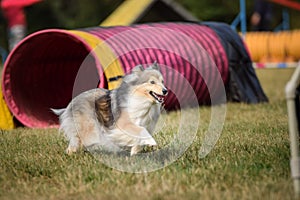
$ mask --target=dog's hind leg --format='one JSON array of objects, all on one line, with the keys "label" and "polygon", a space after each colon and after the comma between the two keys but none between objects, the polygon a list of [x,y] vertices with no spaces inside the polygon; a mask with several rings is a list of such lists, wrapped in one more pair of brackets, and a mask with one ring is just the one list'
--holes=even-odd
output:
[{"label": "dog's hind leg", "polygon": [[76,152],[79,148],[81,144],[81,143],[80,139],[76,136],[72,136],[74,137],[69,138],[69,144],[66,150],[66,152],[68,155],[72,155],[71,154]]},{"label": "dog's hind leg", "polygon": [[65,138],[66,138],[69,143],[67,149],[66,148],[66,153],[70,155],[71,154],[75,152],[79,149],[81,145],[81,141],[80,137],[78,133],[79,133],[80,128],[79,124],[75,125],[74,123],[74,119],[70,117],[68,118],[64,118],[60,128],[60,130],[63,130]]},{"label": "dog's hind leg", "polygon": [[81,144],[85,147],[88,147],[99,144],[100,141],[99,136],[99,135],[101,131],[98,127],[97,124],[98,122],[96,118],[92,118],[92,119],[85,120],[85,122],[84,126],[82,126],[79,133],[78,133],[80,140]]}]

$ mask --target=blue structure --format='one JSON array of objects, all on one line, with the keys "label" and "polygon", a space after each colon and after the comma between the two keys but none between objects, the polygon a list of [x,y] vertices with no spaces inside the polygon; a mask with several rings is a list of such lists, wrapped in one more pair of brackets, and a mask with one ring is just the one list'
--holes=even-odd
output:
[{"label": "blue structure", "polygon": [[236,30],[237,25],[240,24],[240,28],[243,35],[243,37],[246,33],[247,29],[246,10],[246,1],[244,0],[240,0],[240,11],[239,13],[233,21],[231,25],[231,28],[234,30]]},{"label": "blue structure", "polygon": [[289,30],[290,28],[290,20],[289,13],[287,8],[283,8],[282,13],[282,20],[281,24],[278,25],[274,30],[274,31]]},{"label": "blue structure", "polygon": [[7,57],[7,53],[5,49],[1,47],[0,48],[0,53],[2,61],[2,63],[3,65]]},{"label": "blue structure", "polygon": [[[231,24],[231,28],[236,31],[236,27],[240,24],[240,29],[242,33],[242,34],[244,37],[247,31],[247,27],[246,8],[246,0],[240,0],[240,11],[238,15],[236,17]],[[283,8],[282,13],[282,21],[274,30],[274,31],[289,30],[290,28],[290,20],[289,13],[287,8]]]}]

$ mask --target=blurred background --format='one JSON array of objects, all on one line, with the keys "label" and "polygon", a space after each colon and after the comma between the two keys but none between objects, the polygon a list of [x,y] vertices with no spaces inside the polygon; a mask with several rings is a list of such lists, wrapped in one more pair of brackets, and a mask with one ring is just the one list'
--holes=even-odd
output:
[{"label": "blurred background", "polygon": [[[25,11],[27,20],[27,30],[26,35],[42,29],[51,28],[73,29],[96,26],[98,25],[116,9],[124,0],[47,0],[43,0],[42,2],[25,7]],[[175,0],[178,3],[188,10],[197,18],[204,21],[216,21],[231,24],[239,12],[239,0]],[[0,12],[0,46],[8,50],[7,33],[7,23],[3,15],[2,9]],[[282,6],[276,4],[272,4],[272,14],[271,29],[275,28],[282,20]],[[290,19],[290,29],[296,29],[300,27],[300,12],[295,10],[289,9]],[[251,30],[250,18],[253,13],[254,5],[254,0],[248,0],[246,3],[247,30]]]}]

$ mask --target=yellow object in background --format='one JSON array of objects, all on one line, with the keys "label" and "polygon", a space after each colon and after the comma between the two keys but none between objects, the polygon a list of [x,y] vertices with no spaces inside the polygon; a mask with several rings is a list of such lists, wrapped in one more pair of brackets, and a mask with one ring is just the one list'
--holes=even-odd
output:
[{"label": "yellow object in background", "polygon": [[293,31],[269,32],[250,32],[246,33],[245,39],[245,43],[246,43],[250,53],[251,57],[254,62],[266,63],[275,62],[297,62],[300,58],[300,30],[291,30]]},{"label": "yellow object in background", "polygon": [[[126,0],[106,19],[99,25],[104,26],[111,26],[124,25],[128,25],[136,22],[136,20],[140,18],[140,17],[148,6],[155,2],[154,0]],[[130,9],[130,12],[128,12],[128,9]]]},{"label": "yellow object in background", "polygon": [[8,108],[5,102],[2,94],[2,90],[0,88],[0,129],[9,130],[14,128],[15,126],[14,127],[13,117]]}]

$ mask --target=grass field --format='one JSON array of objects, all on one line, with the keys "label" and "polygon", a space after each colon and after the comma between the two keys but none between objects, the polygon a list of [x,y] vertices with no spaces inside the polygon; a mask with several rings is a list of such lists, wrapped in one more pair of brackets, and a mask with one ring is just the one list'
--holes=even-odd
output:
[{"label": "grass field", "polygon": [[[289,158],[289,142],[286,105],[284,92],[284,88],[294,69],[259,69],[257,74],[266,93],[269,98],[270,102],[265,104],[252,105],[228,103],[226,119],[222,134],[215,147],[208,156],[203,159],[199,159],[198,155],[202,139],[210,117],[210,107],[200,107],[201,123],[194,142],[181,157],[169,166],[150,173],[126,173],[108,167],[89,153],[82,152],[68,157],[64,152],[67,144],[62,136],[58,134],[56,129],[39,130],[20,128],[10,131],[0,131],[0,199],[144,199],[273,199],[293,199],[293,187],[290,175]],[[171,134],[177,112],[165,116],[166,125],[162,133]],[[165,142],[163,136],[159,137],[157,141],[161,145]]]}]

